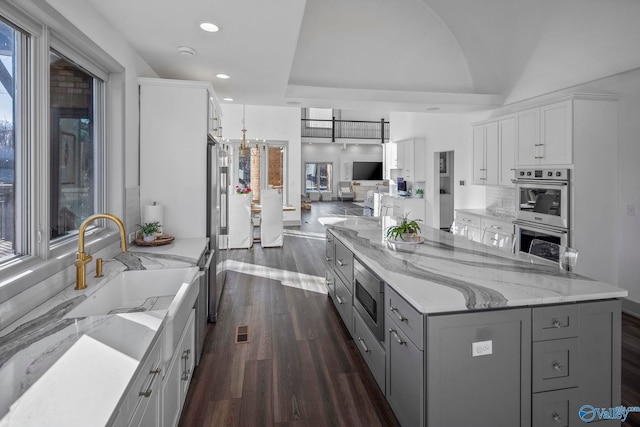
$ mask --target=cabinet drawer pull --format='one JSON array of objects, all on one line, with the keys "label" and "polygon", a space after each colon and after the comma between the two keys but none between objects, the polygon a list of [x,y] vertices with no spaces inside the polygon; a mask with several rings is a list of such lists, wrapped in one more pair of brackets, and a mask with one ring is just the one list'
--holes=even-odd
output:
[{"label": "cabinet drawer pull", "polygon": [[539,144],[534,144],[534,146],[539,147],[539,146],[543,146],[545,145],[541,143]]},{"label": "cabinet drawer pull", "polygon": [[151,387],[153,384],[158,375],[161,371],[161,368],[157,367],[159,368],[154,369],[149,372],[151,374],[151,378],[147,387],[145,391],[141,391],[139,392],[139,396],[148,397],[150,397],[153,391]]},{"label": "cabinet drawer pull", "polygon": [[562,367],[564,366],[559,363],[555,361],[554,361],[552,365],[555,370],[557,371],[561,371],[565,368]]},{"label": "cabinet drawer pull", "polygon": [[341,267],[346,265],[346,263],[345,263],[341,260],[340,259],[336,259],[336,263],[337,262],[340,267],[341,265]]},{"label": "cabinet drawer pull", "polygon": [[393,334],[398,343],[398,344],[402,345],[406,344],[406,341],[402,340],[400,336],[398,334],[396,330],[390,328],[389,331],[392,335]]},{"label": "cabinet drawer pull", "polygon": [[502,227],[494,225],[491,225],[490,228],[495,229],[501,230],[502,228]]},{"label": "cabinet drawer pull", "polygon": [[325,257],[326,261],[329,262],[331,261],[331,258],[329,257]]},{"label": "cabinet drawer pull", "polygon": [[335,295],[337,300],[339,304],[343,304],[344,303],[342,299],[341,299],[339,295],[335,294],[337,295]]},{"label": "cabinet drawer pull", "polygon": [[358,337],[358,339],[361,344],[361,346],[365,352],[366,353],[370,352],[370,351],[366,345],[363,338]]},{"label": "cabinet drawer pull", "polygon": [[390,311],[394,312],[399,320],[403,322],[407,322],[407,318],[402,315],[397,308],[390,306]]},{"label": "cabinet drawer pull", "polygon": [[558,414],[554,412],[552,415],[552,417],[556,422],[561,423],[563,422],[562,417]]},{"label": "cabinet drawer pull", "polygon": [[333,285],[333,280],[329,279],[326,279],[326,285]]},{"label": "cabinet drawer pull", "polygon": [[562,324],[557,318],[553,318],[552,321],[552,326],[556,328],[560,328],[564,326]]}]

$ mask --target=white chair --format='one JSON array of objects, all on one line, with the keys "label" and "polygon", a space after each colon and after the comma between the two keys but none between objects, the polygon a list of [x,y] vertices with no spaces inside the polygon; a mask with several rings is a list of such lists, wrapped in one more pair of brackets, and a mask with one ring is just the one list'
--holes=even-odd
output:
[{"label": "white chair", "polygon": [[353,192],[352,185],[350,181],[340,181],[339,184],[338,191],[338,195],[343,202],[345,198],[347,198],[353,200],[355,197],[355,193]]},{"label": "white chair", "polygon": [[505,234],[499,233],[492,229],[484,228],[482,236],[482,243],[489,246],[495,247],[502,250],[512,253],[514,252],[515,240],[515,236],[512,234]]},{"label": "white chair", "polygon": [[262,247],[279,247],[283,246],[283,208],[282,195],[275,190],[262,192],[260,201],[261,207],[260,242]]},{"label": "white chair", "polygon": [[457,223],[455,220],[450,227],[450,231],[453,235],[458,236],[467,237],[467,226],[463,224]]},{"label": "white chair", "polygon": [[551,261],[558,262],[559,267],[560,269],[569,271],[577,264],[578,250],[553,243],[537,239],[533,239],[530,245],[529,252],[530,255]]},{"label": "white chair", "polygon": [[252,193],[246,194],[230,194],[228,198],[229,213],[228,218],[228,246],[230,249],[241,248],[251,248],[253,243],[253,224],[251,216],[251,203]]}]

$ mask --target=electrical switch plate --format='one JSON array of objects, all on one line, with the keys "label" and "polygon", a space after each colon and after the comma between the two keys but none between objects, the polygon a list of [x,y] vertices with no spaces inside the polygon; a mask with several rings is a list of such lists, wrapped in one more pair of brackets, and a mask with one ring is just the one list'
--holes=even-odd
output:
[{"label": "electrical switch plate", "polygon": [[488,340],[490,341],[477,342],[473,342],[472,345],[472,357],[483,356],[492,354],[492,340]]},{"label": "electrical switch plate", "polygon": [[636,216],[636,205],[634,204],[627,204],[627,215],[630,216]]},{"label": "electrical switch plate", "polygon": [[136,238],[136,232],[130,232],[128,236],[128,243],[132,243]]}]

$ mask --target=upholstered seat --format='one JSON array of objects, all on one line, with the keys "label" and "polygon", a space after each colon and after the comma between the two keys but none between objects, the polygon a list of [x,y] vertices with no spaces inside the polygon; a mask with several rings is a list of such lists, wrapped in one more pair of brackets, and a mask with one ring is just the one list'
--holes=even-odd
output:
[{"label": "upholstered seat", "polygon": [[355,195],[353,191],[352,185],[350,181],[341,181],[339,182],[338,193],[339,197],[343,202],[345,198],[353,200],[355,196]]}]

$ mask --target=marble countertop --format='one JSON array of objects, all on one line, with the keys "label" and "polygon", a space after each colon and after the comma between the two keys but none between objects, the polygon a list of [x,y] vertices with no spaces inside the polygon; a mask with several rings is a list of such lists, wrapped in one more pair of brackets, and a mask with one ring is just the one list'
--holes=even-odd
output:
[{"label": "marble countertop", "polygon": [[359,217],[336,221],[326,221],[331,232],[366,265],[422,313],[439,313],[507,307],[527,306],[626,297],[627,290],[561,270],[555,263],[533,263],[527,254],[514,255],[423,225],[422,234],[425,240],[423,244],[390,244],[385,239],[385,230],[399,221],[396,217]]},{"label": "marble countertop", "polygon": [[40,426],[45,425],[86,426],[89,419],[93,425],[105,425],[109,422],[148,352],[160,337],[165,323],[166,309],[66,319],[65,315],[117,274],[125,270],[193,267],[206,246],[207,240],[203,239],[177,239],[170,245],[155,247],[129,247],[130,251],[104,263],[104,278],[87,277],[87,290],[76,291],[73,284],[11,325],[0,332],[0,426]]},{"label": "marble countertop", "polygon": [[508,214],[503,214],[481,208],[475,209],[455,209],[456,212],[459,212],[473,215],[485,217],[502,220],[509,222],[515,221],[516,217]]}]

